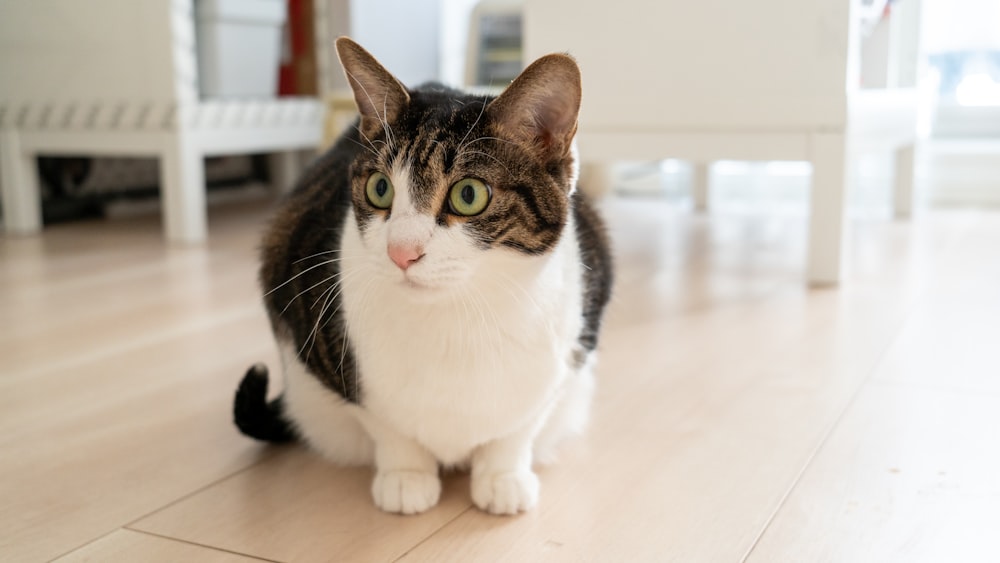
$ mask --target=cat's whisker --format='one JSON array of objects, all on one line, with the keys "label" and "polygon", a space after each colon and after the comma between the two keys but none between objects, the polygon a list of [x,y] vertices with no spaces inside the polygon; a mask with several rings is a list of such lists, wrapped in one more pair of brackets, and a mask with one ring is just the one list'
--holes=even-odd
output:
[{"label": "cat's whisker", "polygon": [[292,299],[290,299],[286,305],[278,315],[283,315],[288,309],[299,297],[321,285],[335,279],[340,276],[339,272],[331,275],[295,295]]},{"label": "cat's whisker", "polygon": [[[314,310],[321,300],[323,300],[327,294],[333,291],[342,284],[342,279],[335,281],[328,287],[323,290],[310,306],[309,309],[310,311]],[[328,281],[332,278],[328,278],[324,282]]]},{"label": "cat's whisker", "polygon": [[380,158],[379,148],[375,144],[381,144],[382,146],[389,147],[389,144],[385,141],[381,139],[370,139],[360,128],[356,126],[355,129],[364,139],[368,144],[370,148],[370,152],[377,158]]},{"label": "cat's whisker", "polygon": [[[493,330],[492,335],[497,340],[488,343],[487,351],[492,365],[491,373],[495,383],[496,378],[500,376],[499,361],[497,351],[503,349],[503,337],[500,331],[500,322],[490,304],[490,300],[486,298],[478,287],[473,286],[474,294],[485,310],[491,316]],[[495,412],[497,406],[497,396],[491,397],[492,405]],[[490,334],[484,330],[482,334],[483,339],[491,335]],[[484,323],[488,324],[485,319],[484,314]]]},{"label": "cat's whisker", "polygon": [[[502,342],[502,336],[499,327],[500,323],[495,313],[490,305],[489,299],[486,298],[478,287],[472,286],[472,296],[477,307],[481,312],[483,320],[484,328],[488,329],[492,329],[492,333],[487,336],[495,336],[497,343]],[[490,314],[488,319],[486,313]]]},{"label": "cat's whisker", "polygon": [[[395,141],[394,134],[391,128],[387,122],[387,120],[383,119],[383,126],[385,129],[387,138],[389,141],[389,147],[391,150],[395,150]],[[387,116],[387,110],[388,90],[384,96],[383,103],[383,116]]]},{"label": "cat's whisker", "polygon": [[471,145],[474,143],[485,140],[492,140],[513,145],[517,145],[512,141],[498,137],[488,136],[483,136],[465,143],[465,146]]},{"label": "cat's whisker", "polygon": [[377,157],[379,156],[376,150],[357,141],[348,137],[348,141],[349,140],[360,147],[366,150],[372,154]]},{"label": "cat's whisker", "polygon": [[[356,277],[357,271],[353,271],[342,274],[340,279],[333,283],[329,288],[325,289],[323,293],[331,292],[335,292],[334,299],[338,299],[343,291],[343,286],[345,282]],[[319,300],[318,298],[309,309],[314,309]],[[330,321],[328,320],[323,326],[325,326]],[[341,307],[338,304],[338,309]]]},{"label": "cat's whisker", "polygon": [[331,293],[327,298],[322,309],[315,322],[312,329],[298,352],[297,357],[302,358],[302,353],[308,344],[309,349],[303,361],[307,364],[318,335],[319,322],[331,301],[332,295]]},{"label": "cat's whisker", "polygon": [[295,275],[286,281],[273,288],[265,293],[263,297],[266,297],[303,275],[314,269],[334,263],[341,259],[329,259],[316,264],[305,269]]},{"label": "cat's whisker", "polygon": [[[467,306],[471,305],[476,315],[478,315],[481,325],[474,330],[475,340],[469,343],[473,348],[475,357],[489,357],[495,368],[497,364],[495,345],[500,343],[493,342],[488,331],[490,325],[485,312],[480,302],[481,299],[475,294],[469,295],[471,303],[463,299],[463,305]],[[473,291],[478,292],[474,287]]]},{"label": "cat's whisker", "polygon": [[336,253],[340,253],[344,250],[336,249],[332,249],[334,250],[329,250],[318,252],[308,256],[299,259],[294,261],[293,264],[297,264],[306,260],[316,257],[329,254]]},{"label": "cat's whisker", "polygon": [[497,272],[501,279],[496,281],[506,281],[506,284],[498,283],[498,286],[507,291],[510,296],[523,304],[524,303],[519,296],[512,291],[511,288],[519,290],[521,294],[527,298],[533,308],[539,313],[539,317],[544,320],[544,326],[550,338],[556,339],[555,331],[548,319],[545,311],[530,292],[520,285],[507,274],[503,272]]},{"label": "cat's whisker", "polygon": [[[343,282],[345,278],[343,276],[342,279],[336,282],[326,289],[314,303],[311,309],[322,299],[324,294],[326,294],[323,306],[317,316],[316,321],[310,334],[305,341],[311,343],[306,355],[306,361],[307,361],[316,342],[320,331],[327,326],[330,321],[336,314],[342,306],[342,302],[339,298],[343,290]],[[337,306],[331,314],[329,319],[324,323],[320,324],[329,309],[336,302]],[[356,273],[356,271],[342,274],[344,276],[349,276]],[[301,349],[299,354],[301,357]]]},{"label": "cat's whisker", "polygon": [[[311,311],[323,299],[323,305],[310,332],[298,353],[299,358],[305,346],[309,343],[309,349],[306,355],[305,361],[307,361],[318,338],[319,331],[323,329],[336,314],[336,309],[331,315],[327,322],[320,325],[323,318],[331,305],[337,302],[340,292],[336,291],[338,287],[342,288],[344,280],[349,273],[339,272],[325,279],[320,283],[324,283],[336,277],[342,278],[333,283],[321,293],[310,307]],[[336,308],[339,310],[340,305]]]},{"label": "cat's whisker", "polygon": [[[473,324],[468,305],[464,300],[459,298],[456,293],[450,293],[449,298],[451,309],[457,310],[460,304],[464,313],[464,322],[469,325]],[[463,348],[467,348],[471,347],[471,350],[462,350],[463,353],[471,353],[471,357],[477,357],[478,350],[474,342],[470,342],[466,337],[470,332],[475,335],[476,331],[474,329],[463,334],[459,334],[459,338]]]},{"label": "cat's whisker", "polygon": [[471,154],[479,154],[488,157],[496,162],[507,171],[508,175],[513,176],[512,172],[510,171],[509,167],[495,156],[485,152],[481,151],[475,151],[465,150],[460,153],[460,155]]},{"label": "cat's whisker", "polygon": [[482,117],[488,104],[487,103],[487,98],[484,97],[482,101],[481,111],[472,125],[463,137],[459,143],[457,152],[461,152],[463,146],[465,141],[478,124]]},{"label": "cat's whisker", "polygon": [[377,118],[381,124],[386,134],[389,141],[389,145],[390,149],[394,148],[389,127],[384,116],[387,115],[386,106],[388,96],[388,92],[386,92],[383,102],[383,114],[381,115],[378,113],[377,108],[370,94],[362,81],[358,80],[351,72],[345,69],[346,74],[359,86],[371,105]]},{"label": "cat's whisker", "polygon": [[[344,362],[346,361],[348,340],[346,332],[341,339],[341,353],[337,371],[340,375],[342,387],[348,391]],[[362,267],[358,267],[348,273],[353,280],[354,275],[364,271]],[[357,379],[355,372],[354,387],[353,396],[357,396]],[[363,286],[362,298],[367,295],[369,285]],[[346,311],[344,317],[350,317],[350,311]],[[349,318],[344,323],[350,324]]]}]

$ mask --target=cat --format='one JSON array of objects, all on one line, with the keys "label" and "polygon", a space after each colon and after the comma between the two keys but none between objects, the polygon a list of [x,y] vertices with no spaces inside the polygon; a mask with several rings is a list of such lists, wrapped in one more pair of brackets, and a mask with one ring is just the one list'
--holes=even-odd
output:
[{"label": "cat", "polygon": [[536,506],[540,485],[532,464],[550,461],[558,442],[585,427],[594,386],[593,366],[602,316],[611,292],[612,265],[607,236],[599,216],[576,187],[578,167],[574,142],[581,99],[581,75],[569,55],[551,54],[532,63],[498,97],[469,95],[435,84],[409,90],[357,43],[343,36],[335,44],[360,113],[359,121],[308,169],[281,206],[263,240],[260,283],[284,368],[285,386],[279,398],[267,402],[268,371],[261,363],[250,368],[238,388],[234,408],[235,424],[249,437],[275,442],[302,439],[328,459],[343,465],[374,465],[373,499],[386,512],[413,514],[428,510],[440,500],[440,467],[471,469],[471,498],[478,508],[494,514],[517,514]]}]

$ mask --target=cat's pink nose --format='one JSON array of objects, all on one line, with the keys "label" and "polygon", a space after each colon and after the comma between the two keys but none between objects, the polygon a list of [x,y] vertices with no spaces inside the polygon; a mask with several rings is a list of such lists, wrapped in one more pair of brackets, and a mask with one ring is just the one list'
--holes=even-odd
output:
[{"label": "cat's pink nose", "polygon": [[388,254],[390,258],[401,270],[405,271],[424,256],[423,249],[418,246],[404,245],[396,245],[390,244],[388,247]]}]

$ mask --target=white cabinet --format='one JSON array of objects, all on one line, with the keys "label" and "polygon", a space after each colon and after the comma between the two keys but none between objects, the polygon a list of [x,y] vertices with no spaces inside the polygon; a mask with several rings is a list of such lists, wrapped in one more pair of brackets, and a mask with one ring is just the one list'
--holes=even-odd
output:
[{"label": "white cabinet", "polygon": [[[578,59],[585,83],[578,138],[582,161],[592,183],[607,177],[606,164],[615,160],[652,160],[673,157],[695,162],[696,198],[704,201],[708,180],[708,163],[717,160],[806,160],[813,165],[810,230],[806,274],[810,283],[833,284],[841,280],[841,254],[844,224],[845,174],[850,115],[873,107],[877,126],[879,111],[898,98],[880,97],[857,108],[858,36],[850,0],[775,0],[735,1],[623,0],[584,8],[574,0],[525,0],[525,61],[550,52],[569,52]],[[912,150],[900,152],[900,166],[912,168]],[[867,121],[858,127],[865,137],[873,129]]]},{"label": "white cabinet", "polygon": [[35,233],[42,227],[35,157],[40,154],[127,155],[156,156],[160,161],[165,236],[169,241],[187,243],[203,241],[207,235],[203,162],[205,156],[257,152],[284,152],[317,146],[322,132],[322,105],[312,98],[276,98],[233,100],[205,100],[199,99],[193,0],[49,0],[6,3],[0,23],[0,172],[5,228],[10,233]]}]

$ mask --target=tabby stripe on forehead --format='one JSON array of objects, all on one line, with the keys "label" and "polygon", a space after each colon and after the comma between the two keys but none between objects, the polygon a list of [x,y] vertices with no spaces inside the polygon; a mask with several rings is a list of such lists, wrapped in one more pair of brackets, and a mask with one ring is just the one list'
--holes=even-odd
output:
[{"label": "tabby stripe on forehead", "polygon": [[428,139],[425,137],[432,137],[434,132],[428,131],[428,132],[420,134],[414,142],[414,146],[418,146],[422,142],[424,148],[420,151],[420,155],[413,161],[418,169],[423,170],[428,167],[431,158],[439,146],[435,139]]}]

